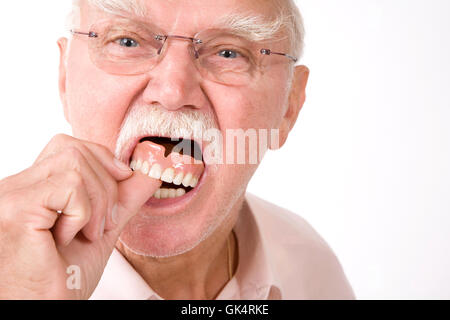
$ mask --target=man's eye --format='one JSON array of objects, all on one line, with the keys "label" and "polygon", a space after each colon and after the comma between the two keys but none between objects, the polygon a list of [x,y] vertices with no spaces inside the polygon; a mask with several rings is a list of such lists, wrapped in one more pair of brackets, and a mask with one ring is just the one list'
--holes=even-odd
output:
[{"label": "man's eye", "polygon": [[119,45],[125,47],[137,47],[139,46],[138,42],[130,38],[121,38],[116,41]]},{"label": "man's eye", "polygon": [[235,51],[231,50],[223,50],[218,53],[219,56],[229,59],[228,58],[234,59],[238,57],[239,55],[239,53]]}]

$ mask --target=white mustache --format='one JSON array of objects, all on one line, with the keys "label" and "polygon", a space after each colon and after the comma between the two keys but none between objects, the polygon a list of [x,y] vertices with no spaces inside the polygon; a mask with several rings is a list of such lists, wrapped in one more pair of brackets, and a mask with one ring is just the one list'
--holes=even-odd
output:
[{"label": "white mustache", "polygon": [[124,151],[136,137],[145,136],[158,136],[185,139],[189,139],[201,142],[204,133],[212,129],[219,130],[213,115],[210,111],[206,113],[189,109],[176,111],[169,111],[158,105],[153,106],[141,105],[137,105],[131,109],[122,125],[117,138],[115,153],[115,158],[120,159]]}]

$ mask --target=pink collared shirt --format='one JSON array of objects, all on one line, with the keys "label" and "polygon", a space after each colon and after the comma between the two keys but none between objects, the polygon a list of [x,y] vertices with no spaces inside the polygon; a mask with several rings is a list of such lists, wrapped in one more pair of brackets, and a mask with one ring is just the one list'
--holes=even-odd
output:
[{"label": "pink collared shirt", "polygon": [[[238,244],[239,262],[235,275],[225,286],[216,298],[220,300],[231,300],[238,299],[253,300],[276,299],[355,299],[354,294],[350,285],[337,258],[327,244],[304,219],[284,209],[263,200],[247,192],[246,198],[250,211],[240,215],[234,229]],[[149,299],[153,300],[162,299],[144,280],[118,251],[114,250],[108,262],[101,279],[90,299]]]}]

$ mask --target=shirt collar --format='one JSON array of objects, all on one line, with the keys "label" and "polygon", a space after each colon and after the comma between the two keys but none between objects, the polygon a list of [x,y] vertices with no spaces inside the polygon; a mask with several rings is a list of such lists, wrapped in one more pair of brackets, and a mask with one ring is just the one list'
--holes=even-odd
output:
[{"label": "shirt collar", "polygon": [[145,281],[135,270],[132,266],[118,250],[114,249],[110,257],[106,267],[98,285],[90,299],[97,300],[97,299],[106,300],[138,300],[147,299],[155,294]]},{"label": "shirt collar", "polygon": [[[252,196],[247,196],[244,205],[249,210],[242,210],[234,228],[238,246],[239,263],[235,274],[218,295],[216,299],[221,300],[229,300],[234,299],[249,300],[282,299],[281,287],[275,276],[271,261],[270,251],[262,236],[257,220],[257,212],[259,208],[252,202]],[[98,285],[90,299],[113,299],[118,300],[122,299],[137,300],[147,299],[154,300],[163,300],[160,296],[155,292],[151,288],[117,249],[114,249]]]},{"label": "shirt collar", "polygon": [[258,208],[255,204],[252,196],[248,194],[244,206],[244,210],[242,210],[234,228],[235,233],[238,240],[239,262],[235,277],[239,285],[240,299],[246,299],[250,300],[257,299],[281,299],[281,290],[272,266],[271,253],[262,235],[261,225],[258,222]]}]

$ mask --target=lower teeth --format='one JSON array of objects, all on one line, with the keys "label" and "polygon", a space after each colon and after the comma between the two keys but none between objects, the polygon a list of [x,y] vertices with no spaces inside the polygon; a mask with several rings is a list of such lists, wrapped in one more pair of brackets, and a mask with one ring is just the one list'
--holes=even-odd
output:
[{"label": "lower teeth", "polygon": [[157,190],[153,196],[155,198],[159,199],[174,198],[183,196],[186,192],[183,188],[173,189],[175,188],[161,188]]}]

